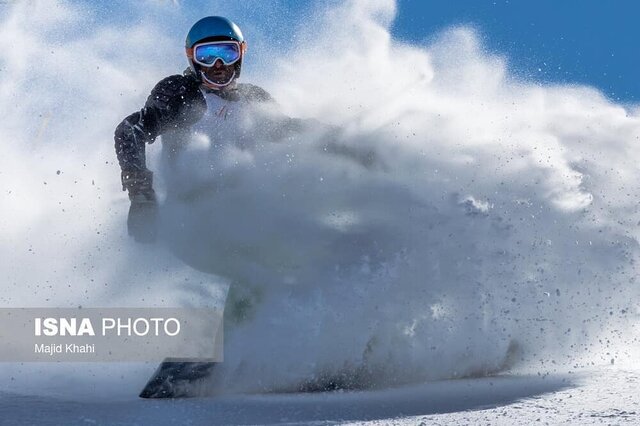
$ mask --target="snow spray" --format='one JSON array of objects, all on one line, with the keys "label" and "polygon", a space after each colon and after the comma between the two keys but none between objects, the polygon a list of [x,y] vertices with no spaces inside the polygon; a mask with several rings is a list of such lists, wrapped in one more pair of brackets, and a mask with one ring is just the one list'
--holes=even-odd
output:
[{"label": "snow spray", "polygon": [[[385,387],[421,381],[491,374],[512,369],[537,372],[564,371],[593,363],[630,363],[637,354],[637,276],[640,180],[637,145],[640,123],[637,107],[617,104],[590,87],[529,81],[511,73],[507,58],[485,50],[476,31],[467,27],[448,28],[421,45],[395,40],[389,32],[397,9],[394,1],[351,1],[318,10],[293,32],[286,54],[273,55],[268,43],[275,14],[251,14],[228,2],[229,10],[242,25],[252,45],[241,78],[270,90],[283,114],[300,119],[298,130],[274,141],[257,138],[243,148],[208,142],[186,151],[175,173],[162,165],[157,145],[148,146],[150,168],[157,170],[161,207],[161,238],[154,246],[134,244],[125,234],[126,196],[120,191],[112,135],[121,118],[140,107],[155,82],[186,67],[181,48],[184,30],[207,11],[166,4],[129,6],[129,20],[146,13],[139,26],[125,29],[108,20],[98,21],[101,12],[62,1],[52,9],[43,2],[6,6],[0,29],[0,83],[2,122],[0,261],[5,288],[0,298],[4,306],[163,306],[204,303],[225,304],[229,319],[224,360],[211,382],[217,392],[289,391],[329,386],[352,388]],[[8,48],[9,40],[19,40],[20,48]],[[171,183],[179,182],[177,193],[171,196]],[[53,366],[42,366],[46,379]]]}]

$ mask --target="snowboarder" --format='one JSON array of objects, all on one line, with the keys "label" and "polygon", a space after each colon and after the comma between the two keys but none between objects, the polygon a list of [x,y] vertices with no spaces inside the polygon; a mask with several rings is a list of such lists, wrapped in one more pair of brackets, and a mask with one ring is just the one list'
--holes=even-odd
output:
[{"label": "snowboarder", "polygon": [[139,241],[149,241],[154,239],[154,217],[156,197],[153,185],[153,174],[146,166],[145,145],[153,143],[158,136],[162,136],[163,150],[169,158],[177,153],[191,127],[202,120],[213,120],[221,118],[221,114],[211,114],[212,110],[224,111],[256,102],[268,102],[273,99],[266,91],[254,85],[236,83],[240,75],[247,44],[238,25],[223,17],[211,16],[200,20],[193,25],[186,38],[185,49],[190,66],[183,73],[167,77],[156,84],[142,109],[126,117],[117,127],[115,133],[115,147],[121,170],[122,189],[127,191],[131,204],[128,223],[129,233]]},{"label": "snowboarder", "polygon": [[[123,190],[127,190],[131,204],[128,223],[129,233],[139,241],[148,241],[154,238],[153,226],[156,198],[153,186],[153,174],[147,167],[145,156],[145,145],[162,136],[163,150],[169,158],[176,156],[194,126],[204,121],[227,120],[227,111],[245,108],[252,103],[273,101],[269,94],[258,86],[237,83],[246,49],[246,42],[238,26],[226,18],[211,15],[196,22],[187,35],[185,49],[190,66],[183,74],[173,75],[163,79],[154,87],[143,108],[125,118],[117,127],[115,133],[115,147],[121,170],[121,179]],[[165,359],[139,396],[147,398],[165,398],[189,396],[191,383],[208,375],[214,363],[174,362]],[[296,121],[288,119],[289,124]]]}]

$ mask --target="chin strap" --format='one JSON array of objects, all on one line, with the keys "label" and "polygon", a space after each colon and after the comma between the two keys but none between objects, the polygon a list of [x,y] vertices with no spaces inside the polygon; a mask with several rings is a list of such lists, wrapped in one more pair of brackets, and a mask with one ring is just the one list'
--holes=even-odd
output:
[{"label": "chin strap", "polygon": [[235,69],[234,71],[228,82],[222,84],[218,83],[216,83],[208,79],[203,71],[199,71],[202,79],[203,85],[204,85],[214,90],[219,90],[225,88],[230,85],[234,81],[236,74]]}]

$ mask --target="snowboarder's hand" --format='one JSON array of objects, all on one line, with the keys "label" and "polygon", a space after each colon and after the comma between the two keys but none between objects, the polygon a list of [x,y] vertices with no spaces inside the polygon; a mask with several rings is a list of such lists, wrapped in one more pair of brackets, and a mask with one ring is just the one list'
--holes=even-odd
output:
[{"label": "snowboarder's hand", "polygon": [[128,191],[129,198],[132,202],[155,203],[156,199],[155,192],[152,187],[153,179],[153,174],[150,170],[124,170],[121,174],[121,178],[123,189]]}]

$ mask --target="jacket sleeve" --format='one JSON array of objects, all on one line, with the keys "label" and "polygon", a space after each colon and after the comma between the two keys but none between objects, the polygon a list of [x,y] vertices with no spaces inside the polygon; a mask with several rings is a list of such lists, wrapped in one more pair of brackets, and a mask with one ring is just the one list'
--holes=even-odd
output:
[{"label": "jacket sleeve", "polygon": [[128,116],[118,125],[115,131],[115,147],[118,160],[122,171],[146,170],[145,149],[145,143],[152,143],[159,134],[159,124],[156,118],[156,114],[152,114],[147,108],[143,109]]},{"label": "jacket sleeve", "polygon": [[126,117],[116,128],[114,137],[116,154],[122,171],[146,171],[145,144],[154,142],[156,138],[168,130],[188,127],[200,120],[206,109],[206,102],[199,88],[199,83],[193,76],[173,75],[162,80],[155,86],[142,109]]}]

